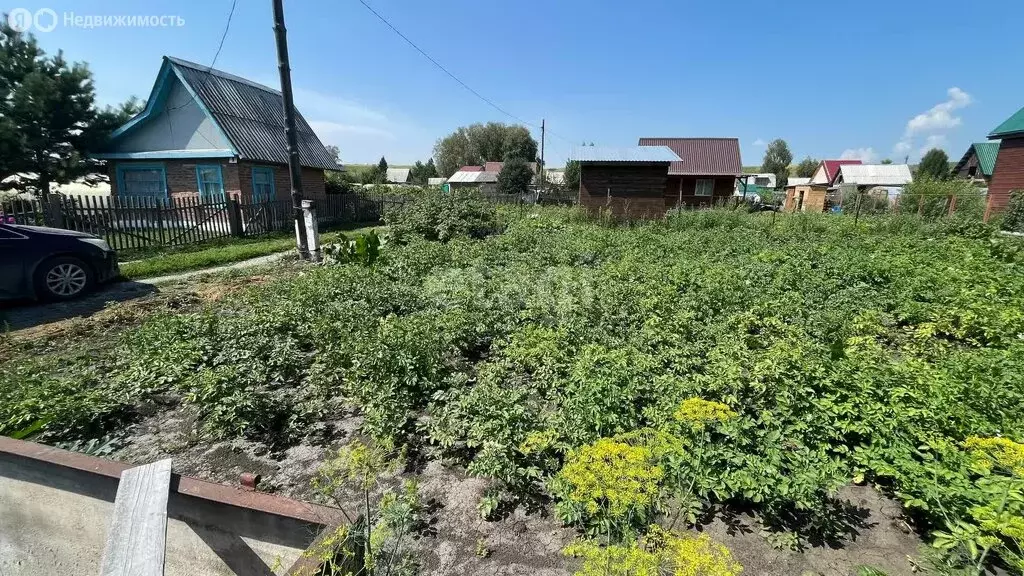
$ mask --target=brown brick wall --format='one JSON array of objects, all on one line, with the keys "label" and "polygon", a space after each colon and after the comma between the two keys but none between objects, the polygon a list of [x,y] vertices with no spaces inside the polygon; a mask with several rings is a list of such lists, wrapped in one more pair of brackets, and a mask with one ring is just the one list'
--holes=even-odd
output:
[{"label": "brown brick wall", "polygon": [[[224,159],[196,160],[181,160],[133,161],[112,161],[108,163],[108,173],[111,183],[111,194],[116,196],[119,192],[117,187],[116,166],[135,164],[152,165],[161,164],[165,168],[169,196],[173,198],[198,197],[198,184],[196,172],[196,164],[220,164],[226,193],[235,198],[251,202],[252,192],[252,183],[251,178],[253,166],[265,166],[274,169],[275,192],[278,200],[290,200],[290,180],[287,167],[282,165],[262,164],[243,161],[232,163]],[[325,186],[324,171],[317,169],[305,167],[302,170],[302,181],[304,196],[308,198],[323,198],[325,194]]]},{"label": "brown brick wall", "polygon": [[668,168],[667,164],[647,165],[643,164],[605,165],[585,164],[581,167],[579,199],[581,205],[594,211],[607,208],[617,216],[647,218],[658,218],[664,215],[666,208],[664,195]]},{"label": "brown brick wall", "polygon": [[1003,210],[1008,206],[1010,192],[1016,190],[1024,190],[1024,138],[1013,138],[1002,140],[992,178],[989,187],[989,210]]}]

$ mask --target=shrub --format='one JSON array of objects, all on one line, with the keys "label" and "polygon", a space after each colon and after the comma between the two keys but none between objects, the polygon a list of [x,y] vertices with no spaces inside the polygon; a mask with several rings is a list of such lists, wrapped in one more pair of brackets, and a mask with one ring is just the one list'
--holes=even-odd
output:
[{"label": "shrub", "polygon": [[570,545],[563,551],[567,556],[581,558],[582,565],[573,576],[739,576],[744,568],[733,559],[731,553],[725,546],[712,540],[707,534],[691,535],[679,535],[654,527],[646,537],[623,544],[602,546],[591,540],[580,541]]},{"label": "shrub", "polygon": [[1003,230],[1024,233],[1024,189],[1011,192],[1009,203],[1003,219],[1002,226]]},{"label": "shrub", "polygon": [[498,215],[494,205],[486,201],[473,191],[456,189],[446,193],[438,189],[426,189],[409,197],[404,205],[386,215],[385,220],[390,227],[390,232],[395,239],[400,241],[411,235],[418,235],[430,240],[446,242],[458,237],[482,238],[499,231]]}]

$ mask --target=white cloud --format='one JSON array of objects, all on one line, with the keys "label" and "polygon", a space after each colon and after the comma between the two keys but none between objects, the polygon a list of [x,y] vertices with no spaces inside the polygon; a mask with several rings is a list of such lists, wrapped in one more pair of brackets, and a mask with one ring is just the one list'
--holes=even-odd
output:
[{"label": "white cloud", "polygon": [[840,158],[845,160],[852,159],[861,160],[862,162],[870,164],[878,161],[878,155],[871,146],[866,148],[846,149],[841,153]]},{"label": "white cloud", "polygon": [[753,145],[759,147],[763,147],[767,144],[763,139],[759,138],[753,142]]},{"label": "white cloud", "polygon": [[945,144],[947,140],[946,135],[942,134],[932,134],[927,137],[924,145],[920,148],[919,153],[922,156],[931,149],[936,148],[942,148]]},{"label": "white cloud", "polygon": [[914,138],[920,136],[925,136],[925,144],[920,150],[921,154],[934,147],[940,147],[944,145],[947,137],[946,132],[962,124],[962,118],[956,115],[956,111],[969,106],[973,100],[969,94],[957,87],[952,87],[947,90],[948,99],[935,105],[927,111],[916,115],[907,122],[902,138],[894,146],[894,153],[898,156],[903,156],[909,153],[914,147]]},{"label": "white cloud", "polygon": [[906,126],[905,136],[912,136],[919,133],[948,129],[961,125],[961,117],[952,115],[954,111],[968,106],[972,100],[971,96],[957,87],[952,87],[947,92],[950,99],[934,106],[926,112],[917,115],[909,121]]}]

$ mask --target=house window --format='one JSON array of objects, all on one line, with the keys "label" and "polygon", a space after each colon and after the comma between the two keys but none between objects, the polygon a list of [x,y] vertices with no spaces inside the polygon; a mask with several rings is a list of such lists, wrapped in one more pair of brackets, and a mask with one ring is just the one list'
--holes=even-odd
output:
[{"label": "house window", "polygon": [[196,165],[196,171],[199,195],[201,199],[208,200],[219,200],[223,199],[224,189],[221,167],[220,165]]},{"label": "house window", "polygon": [[976,176],[977,171],[977,167],[975,166],[970,166],[968,170],[968,176],[972,178]]},{"label": "house window", "polygon": [[714,179],[696,179],[695,194],[697,196],[705,196],[709,197],[713,195],[714,185]]},{"label": "house window", "polygon": [[163,165],[118,165],[117,170],[119,189],[119,194],[123,196],[160,198],[167,198],[166,174]]},{"label": "house window", "polygon": [[755,185],[764,187],[769,186],[771,180],[767,177],[756,177],[755,180]]},{"label": "house window", "polygon": [[274,182],[274,175],[273,168],[267,167],[253,167],[252,172],[252,190],[253,202],[264,202],[274,200],[276,196]]}]

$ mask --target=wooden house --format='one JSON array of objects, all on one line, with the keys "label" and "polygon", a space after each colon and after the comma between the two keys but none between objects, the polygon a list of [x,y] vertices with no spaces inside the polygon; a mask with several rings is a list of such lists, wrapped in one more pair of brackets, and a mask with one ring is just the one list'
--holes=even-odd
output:
[{"label": "wooden house", "polygon": [[989,134],[989,138],[1001,140],[991,179],[989,184],[988,203],[986,218],[991,212],[1005,209],[1009,202],[1010,192],[1018,190],[1024,191],[1024,107],[1001,124]]}]

